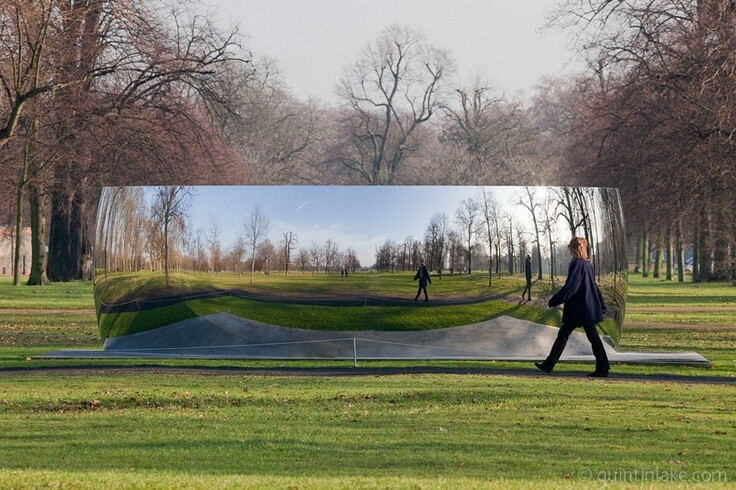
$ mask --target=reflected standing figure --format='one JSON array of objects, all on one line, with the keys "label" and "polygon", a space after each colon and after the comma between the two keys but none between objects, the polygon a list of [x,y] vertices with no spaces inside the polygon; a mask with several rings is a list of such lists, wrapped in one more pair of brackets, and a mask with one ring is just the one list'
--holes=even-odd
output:
[{"label": "reflected standing figure", "polygon": [[419,279],[419,286],[414,301],[417,301],[421,292],[424,291],[425,302],[428,302],[428,296],[426,288],[428,284],[431,284],[431,279],[427,269],[425,260],[421,259],[421,264],[414,278],[415,281]]},{"label": "reflected standing figure", "polygon": [[572,259],[569,266],[567,278],[565,284],[547,303],[550,308],[564,303],[562,326],[547,358],[541,363],[535,363],[536,367],[546,373],[550,373],[559,359],[573,330],[578,327],[582,326],[591,345],[596,361],[596,367],[594,372],[587,375],[593,377],[607,377],[610,369],[609,362],[602,342],[595,325],[603,320],[606,307],[599,289],[595,281],[595,275],[587,254],[587,239],[580,237],[574,237],[568,246]]},{"label": "reflected standing figure", "polygon": [[523,301],[528,291],[528,300],[531,301],[532,272],[532,258],[528,253],[525,260],[525,273],[526,285],[524,290],[522,294],[522,299]]}]

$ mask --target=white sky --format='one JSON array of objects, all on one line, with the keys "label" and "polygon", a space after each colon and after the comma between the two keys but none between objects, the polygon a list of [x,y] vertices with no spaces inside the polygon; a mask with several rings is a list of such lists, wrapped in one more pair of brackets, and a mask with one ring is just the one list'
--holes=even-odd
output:
[{"label": "white sky", "polygon": [[345,67],[356,59],[360,51],[386,27],[395,23],[421,30],[432,45],[449,50],[456,61],[459,78],[466,79],[478,72],[488,81],[511,96],[521,91],[528,94],[542,76],[556,76],[573,72],[580,66],[573,56],[568,36],[556,30],[543,30],[549,10],[555,7],[557,0],[207,0],[217,11],[224,24],[239,24],[243,33],[248,36],[247,47],[257,55],[267,55],[276,59],[287,84],[299,98],[315,96],[326,102],[334,102],[333,90]]}]

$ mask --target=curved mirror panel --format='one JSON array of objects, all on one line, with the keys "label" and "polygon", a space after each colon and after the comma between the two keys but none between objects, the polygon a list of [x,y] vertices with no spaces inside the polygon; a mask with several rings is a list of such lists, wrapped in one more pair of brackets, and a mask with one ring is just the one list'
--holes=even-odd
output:
[{"label": "curved mirror panel", "polygon": [[[570,257],[566,246],[572,236],[587,237],[592,264],[609,311],[598,329],[617,343],[624,317],[626,290],[625,236],[619,196],[616,189],[567,187],[293,186],[181,186],[173,187],[107,187],[103,191],[98,210],[94,258],[96,307],[102,339],[111,339],[220,314],[269,326],[317,331],[427,331],[474,325],[496,318],[509,318],[559,327],[562,310],[546,308],[549,297],[564,284]],[[531,293],[523,297],[527,268],[531,269]],[[420,272],[423,260],[429,277]]]}]

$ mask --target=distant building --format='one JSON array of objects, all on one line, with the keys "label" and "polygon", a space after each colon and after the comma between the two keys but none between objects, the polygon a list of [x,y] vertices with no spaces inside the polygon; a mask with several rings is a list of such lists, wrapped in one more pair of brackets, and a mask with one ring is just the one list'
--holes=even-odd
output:
[{"label": "distant building", "polygon": [[[15,228],[0,227],[0,276],[12,276],[13,272],[13,257],[15,249]],[[29,226],[22,229],[21,237],[20,260],[20,274],[25,277],[30,273],[31,253],[31,230]]]}]

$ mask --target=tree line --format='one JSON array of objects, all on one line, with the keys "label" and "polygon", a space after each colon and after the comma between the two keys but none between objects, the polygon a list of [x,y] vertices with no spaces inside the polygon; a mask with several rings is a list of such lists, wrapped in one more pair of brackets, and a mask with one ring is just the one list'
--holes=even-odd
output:
[{"label": "tree line", "polygon": [[[552,22],[575,35],[587,68],[575,77],[543,79],[531,98],[510,97],[494,89],[487,79],[459,74],[450,53],[429,43],[426,36],[406,26],[386,27],[346,68],[336,84],[336,104],[298,100],[286,87],[273,61],[243,49],[237,30],[224,32],[189,2],[143,2],[139,0],[40,0],[32,3],[13,0],[0,5],[0,105],[0,182],[17,197],[4,218],[17,231],[28,216],[33,231],[32,283],[80,277],[89,257],[92,212],[102,184],[289,183],[592,185],[620,187],[629,231],[630,256],[643,274],[683,279],[686,255],[691,256],[694,280],[736,279],[735,183],[731,69],[734,64],[734,11],[729,0],[654,1],[626,0],[622,2],[565,0]],[[557,246],[545,231],[545,218],[532,221],[536,267],[540,270],[542,238],[548,251]],[[493,249],[494,269],[498,269],[502,237],[485,229]],[[545,217],[545,206],[520,195],[530,215]],[[465,242],[466,261],[471,262],[473,243]]]},{"label": "tree line", "polygon": [[584,236],[588,241],[588,252],[598,276],[611,275],[614,281],[620,280],[626,265],[625,241],[618,194],[615,190],[560,187],[541,190],[531,187],[522,188],[510,202],[501,202],[488,187],[480,187],[474,196],[463,199],[458,204],[451,219],[445,212],[433,214],[427,225],[423,240],[408,236],[401,244],[389,239],[376,249],[376,270],[388,272],[416,270],[423,258],[431,271],[471,274],[473,270],[487,270],[490,287],[494,274],[522,272],[526,256],[531,256],[537,280],[543,280],[543,271],[547,271],[550,281],[554,282],[559,275],[564,275],[569,261],[567,244],[573,236]]},{"label": "tree line", "polygon": [[270,219],[257,207],[243,220],[236,237],[230,245],[223,245],[220,226],[216,216],[210,215],[206,227],[192,228],[190,213],[196,199],[196,189],[183,186],[161,186],[155,188],[149,197],[142,187],[124,187],[110,188],[102,197],[97,226],[95,264],[102,273],[115,272],[134,272],[142,270],[164,271],[166,285],[170,284],[169,271],[195,271],[215,274],[225,272],[250,276],[251,283],[256,272],[268,274],[272,271],[310,273],[355,272],[363,268],[353,248],[342,249],[335,241],[328,239],[323,244],[313,243],[308,247],[299,247],[299,236],[293,231],[283,232],[280,240],[275,243],[269,238]]},{"label": "tree line", "polygon": [[564,160],[581,181],[620,187],[623,196],[635,271],[647,276],[683,281],[687,255],[690,259],[694,281],[736,280],[736,232],[734,227],[736,192],[733,98],[736,90],[733,74],[736,63],[736,10],[729,0],[635,1],[612,2],[597,0],[592,2],[567,1],[561,7],[555,23],[578,33],[581,51],[588,64],[588,72],[569,83],[565,90],[572,103],[568,125],[570,131]]}]

